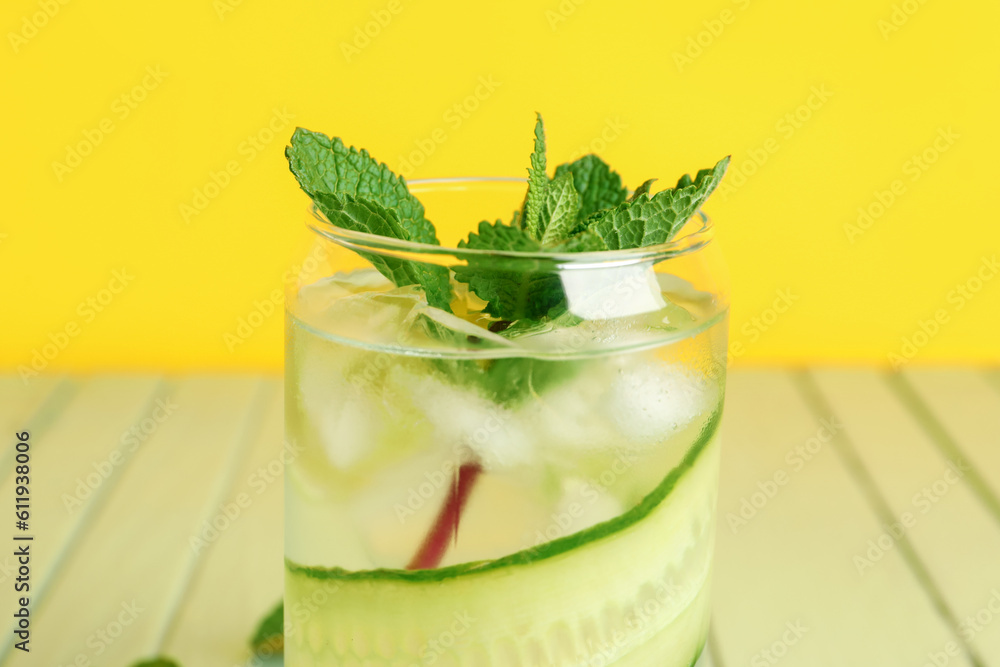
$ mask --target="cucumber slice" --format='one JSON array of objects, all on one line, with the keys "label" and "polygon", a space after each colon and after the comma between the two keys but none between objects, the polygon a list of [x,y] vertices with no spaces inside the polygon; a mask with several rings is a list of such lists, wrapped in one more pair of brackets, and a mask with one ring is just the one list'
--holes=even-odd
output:
[{"label": "cucumber slice", "polygon": [[500,559],[431,570],[383,570],[349,571],[337,568],[313,568],[286,562],[286,601],[289,607],[285,654],[288,667],[326,667],[334,665],[507,665],[658,667],[687,667],[695,662],[704,644],[709,614],[709,585],[717,475],[716,414],[711,417],[684,459],[640,504],[618,517],[572,535]]}]

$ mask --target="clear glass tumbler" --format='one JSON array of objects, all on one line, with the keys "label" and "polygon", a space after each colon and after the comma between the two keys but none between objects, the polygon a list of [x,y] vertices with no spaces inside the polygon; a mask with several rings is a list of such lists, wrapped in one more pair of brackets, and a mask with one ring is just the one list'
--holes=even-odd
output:
[{"label": "clear glass tumbler", "polygon": [[[524,179],[444,179],[409,183],[444,237],[445,247],[419,244],[340,229],[315,212],[309,220],[313,242],[287,295],[286,432],[295,457],[286,470],[286,665],[293,667],[364,665],[505,665],[688,667],[696,662],[706,641],[719,453],[717,434],[724,396],[728,310],[724,271],[708,218],[698,213],[670,243],[634,250],[555,255],[458,249],[454,242],[484,216],[507,218],[523,199]],[[401,260],[448,268],[455,293],[451,314],[429,306],[416,286],[397,288],[372,267]],[[503,282],[511,299],[527,299],[540,316],[525,322],[492,319],[464,281],[476,275]]]}]

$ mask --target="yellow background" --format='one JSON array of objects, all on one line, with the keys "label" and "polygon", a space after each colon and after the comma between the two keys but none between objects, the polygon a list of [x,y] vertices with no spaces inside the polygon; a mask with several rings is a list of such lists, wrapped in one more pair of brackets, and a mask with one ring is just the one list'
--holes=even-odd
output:
[{"label": "yellow background", "polygon": [[[0,12],[3,104],[3,215],[0,221],[0,368],[16,370],[75,323],[75,332],[44,370],[248,368],[277,369],[281,363],[281,314],[264,315],[250,337],[230,350],[224,338],[273,293],[297,258],[306,202],[286,168],[281,151],[295,124],[339,135],[399,169],[421,140],[435,149],[409,176],[524,175],[534,110],[546,116],[551,165],[595,147],[633,186],[651,176],[667,182],[733,154],[730,189],[715,195],[705,210],[715,218],[732,274],[732,339],[744,344],[738,362],[860,361],[882,363],[940,309],[946,317],[915,354],[915,362],[999,360],[1000,279],[988,280],[960,309],[954,291],[1000,249],[996,174],[1000,4],[995,2],[731,0],[680,3],[565,0],[480,3],[420,0],[315,3],[254,0],[203,0],[151,5],[117,0],[6,0]],[[895,201],[852,243],[845,228],[898,179]],[[196,216],[181,212],[231,162],[239,170]],[[112,129],[69,173],[53,165],[102,127]],[[951,134],[931,165],[914,173],[911,157],[934,150],[935,137]],[[769,309],[782,289],[797,299],[774,320]],[[119,293],[104,292],[117,269],[132,277]],[[477,107],[456,125],[453,105]],[[499,84],[473,100],[482,79]],[[108,301],[99,313],[86,300]]]}]

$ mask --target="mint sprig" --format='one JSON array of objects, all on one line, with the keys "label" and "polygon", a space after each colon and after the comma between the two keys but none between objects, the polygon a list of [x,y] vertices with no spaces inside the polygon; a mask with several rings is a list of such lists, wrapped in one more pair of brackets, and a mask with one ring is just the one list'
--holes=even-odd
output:
[{"label": "mint sprig", "polygon": [[[651,195],[654,178],[644,182],[629,197],[620,175],[596,155],[588,155],[557,167],[552,178],[547,175],[546,139],[542,117],[536,114],[527,192],[523,204],[511,223],[483,222],[458,247],[495,252],[475,255],[453,269],[455,280],[465,283],[486,304],[484,311],[506,325],[517,320],[541,321],[566,309],[565,294],[554,267],[537,258],[525,259],[502,255],[511,251],[535,254],[589,252],[646,247],[667,242],[683,227],[718,185],[728,165],[728,157],[694,176],[683,175],[674,187]],[[290,168],[302,188],[332,223],[347,229],[438,246],[434,225],[425,217],[423,205],[409,192],[404,179],[363,151],[345,145],[342,140],[299,128],[295,132],[286,153]],[[398,286],[420,285],[430,305],[451,312],[452,290],[447,268],[358,250],[378,270]]]}]

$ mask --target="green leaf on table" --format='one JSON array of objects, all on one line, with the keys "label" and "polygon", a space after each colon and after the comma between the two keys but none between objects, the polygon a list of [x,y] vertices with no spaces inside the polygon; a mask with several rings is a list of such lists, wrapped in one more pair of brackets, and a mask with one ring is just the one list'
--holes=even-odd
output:
[{"label": "green leaf on table", "polygon": [[530,159],[531,166],[528,170],[528,189],[525,202],[525,212],[521,225],[532,239],[540,240],[544,231],[541,214],[549,184],[549,180],[546,173],[546,147],[543,121],[540,114],[536,114],[536,122],[534,132],[534,149]]},{"label": "green leaf on table", "polygon": [[275,608],[265,616],[259,624],[250,641],[251,648],[256,655],[270,655],[283,652],[284,643],[284,626],[283,601],[279,601]]},{"label": "green leaf on table", "polygon": [[725,172],[729,162],[729,157],[725,157],[712,168],[699,171],[693,180],[688,176],[682,177],[677,187],[659,192],[651,197],[646,193],[633,200],[624,202],[613,208],[593,215],[586,222],[586,227],[601,237],[609,250],[644,247],[664,243],[670,239],[698,209],[719,183]]},{"label": "green leaf on table", "polygon": [[574,231],[577,225],[580,206],[580,197],[573,184],[573,173],[567,173],[550,181],[544,201],[541,215],[543,232],[541,238],[542,246],[551,246],[566,240]]},{"label": "green leaf on table", "polygon": [[303,190],[311,197],[318,193],[346,195],[371,201],[396,212],[401,226],[406,230],[408,240],[420,243],[439,245],[433,224],[424,217],[424,208],[420,201],[408,191],[404,178],[395,174],[384,164],[372,158],[366,150],[346,146],[341,139],[297,127],[285,152],[291,170]]},{"label": "green leaf on table", "polygon": [[171,659],[164,657],[158,657],[153,659],[138,661],[140,662],[133,663],[132,667],[179,667],[177,662]]},{"label": "green leaf on table", "polygon": [[598,156],[591,154],[580,158],[573,162],[560,165],[555,170],[555,179],[567,174],[572,174],[574,186],[580,196],[580,204],[579,219],[584,220],[598,211],[616,206],[625,201],[627,194],[620,175],[615,172]]}]

